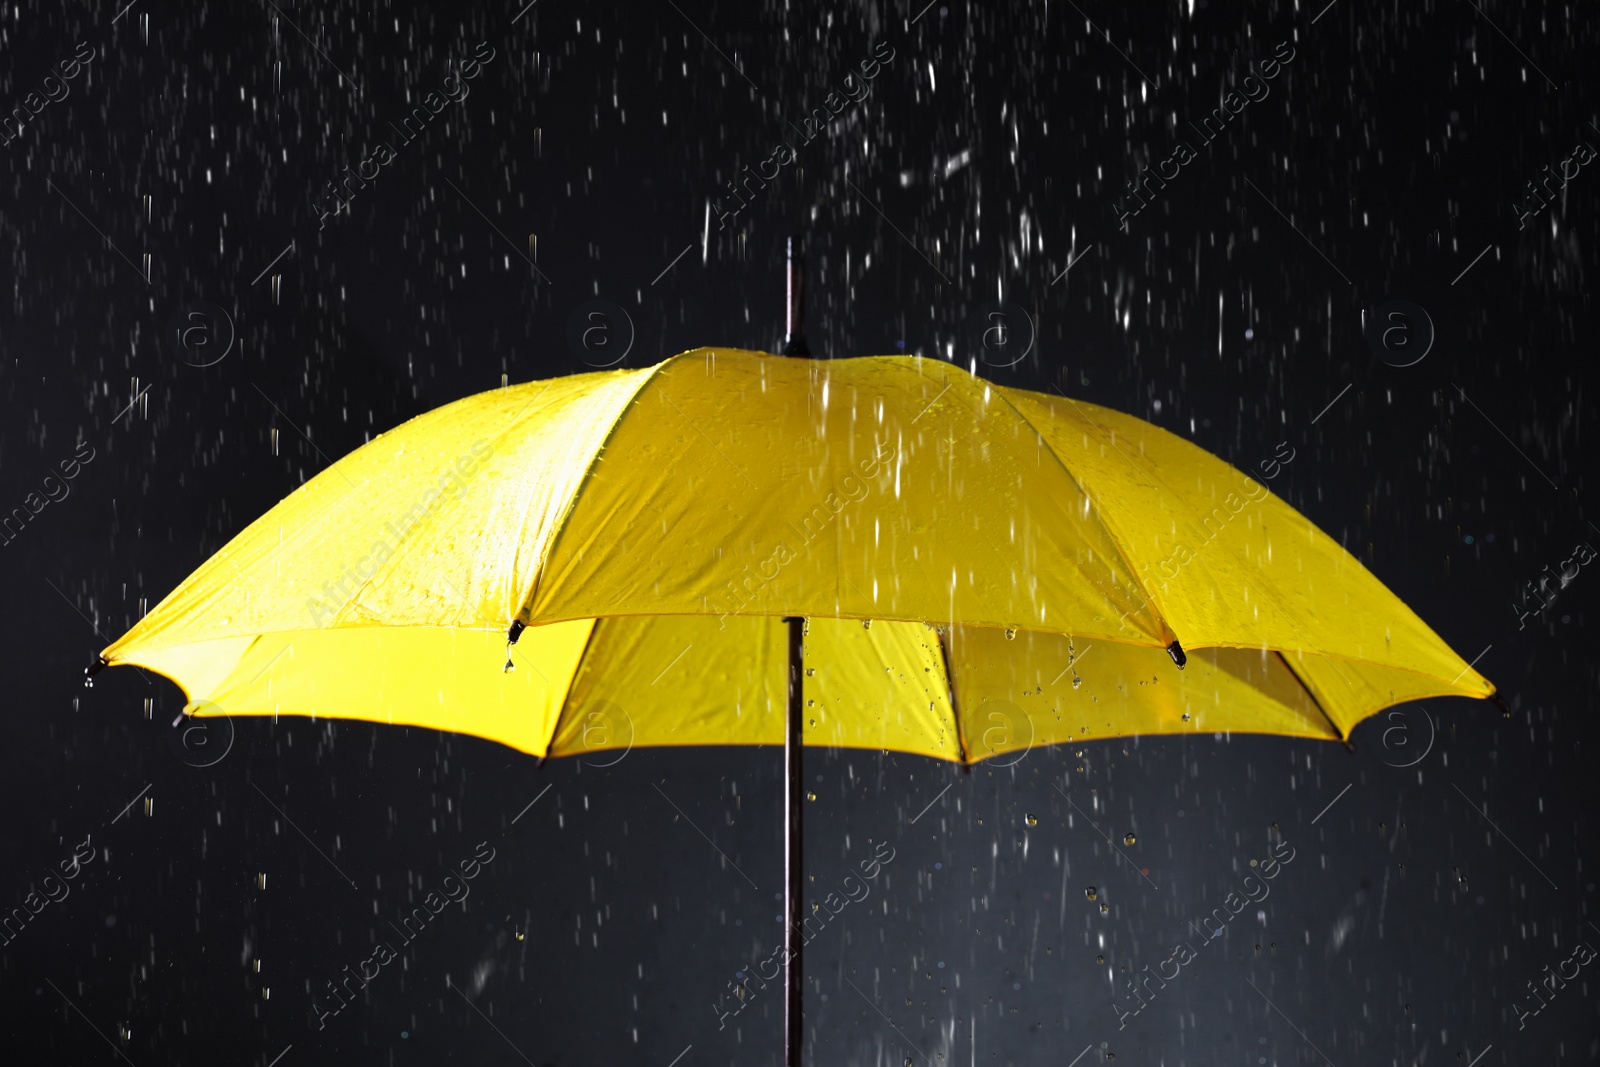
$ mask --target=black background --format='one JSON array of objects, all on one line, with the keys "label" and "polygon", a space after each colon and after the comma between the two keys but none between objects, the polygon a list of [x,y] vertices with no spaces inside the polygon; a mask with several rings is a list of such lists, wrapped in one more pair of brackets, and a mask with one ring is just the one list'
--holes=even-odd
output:
[{"label": "black background", "polygon": [[[8,283],[0,308],[0,509],[18,507],[82,442],[96,457],[0,551],[6,668],[0,904],[10,909],[88,834],[100,855],[0,953],[0,1045],[8,1062],[777,1064],[782,1003],[769,991],[719,1030],[717,999],[779,936],[779,754],[760,750],[665,750],[544,765],[476,739],[355,723],[242,721],[184,737],[177,686],[125,667],[80,684],[91,657],[252,519],[369,436],[468,393],[610,363],[637,367],[701,344],[772,349],[780,339],[783,237],[809,236],[811,345],[821,356],[903,351],[950,358],[1002,383],[1050,389],[1141,415],[1248,469],[1289,441],[1296,457],[1271,487],[1341,541],[1507,695],[1509,717],[1486,702],[1432,701],[1367,721],[1343,747],[1264,737],[1152,738],[1034,751],[1009,769],[856,752],[808,754],[807,871],[821,897],[887,841],[896,858],[807,954],[808,1059],[818,1063],[1169,1064],[1588,1063],[1600,1060],[1592,965],[1519,1028],[1530,982],[1600,935],[1593,918],[1592,751],[1596,739],[1590,567],[1522,630],[1512,606],[1522,585],[1600,537],[1590,520],[1597,164],[1519,229],[1526,183],[1600,136],[1586,96],[1597,26],[1578,4],[1077,5],[686,4],[476,6],[140,3],[92,8],[74,1],[0,11],[0,107],[15,108],[83,41],[98,55],[0,154],[0,235]],[[463,908],[449,908],[348,1008],[317,1029],[311,998],[483,840],[497,850]],[[1122,1030],[1111,1004],[1133,972],[1159,965],[1277,838],[1296,849],[1258,915],[1249,910]],[[724,231],[706,208],[738,168],[757,165],[882,41],[896,50],[870,88]],[[1394,367],[1363,337],[1363,314],[1396,299],[1425,308],[1435,335],[1422,362]],[[1209,147],[1187,130],[1281,40],[1296,56]],[[387,131],[482,41],[496,56],[412,145]],[[1112,203],[1182,138],[1200,154],[1120,233]],[[311,198],[384,139],[398,157],[322,228]],[[1037,323],[1026,358],[974,345],[968,324],[993,300]],[[170,326],[199,301],[223,310],[238,338],[228,354],[178,346]],[[618,306],[588,348],[568,342],[573,316],[597,298]]]}]

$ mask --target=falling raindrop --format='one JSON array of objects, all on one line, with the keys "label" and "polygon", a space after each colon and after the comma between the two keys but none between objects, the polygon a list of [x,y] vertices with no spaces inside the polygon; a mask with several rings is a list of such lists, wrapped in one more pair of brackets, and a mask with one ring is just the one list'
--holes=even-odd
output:
[{"label": "falling raindrop", "polygon": [[1004,632],[1006,640],[1014,640],[1017,632],[1015,628],[1007,627]]},{"label": "falling raindrop", "polygon": [[864,629],[870,629],[871,625],[871,619],[862,619],[862,625]]},{"label": "falling raindrop", "polygon": [[1125,845],[1130,846],[1134,845],[1136,842],[1136,836],[1132,831],[1125,834],[1123,839]]},{"label": "falling raindrop", "polygon": [[1025,815],[1025,822],[1027,826],[1034,827],[1038,825],[1038,818],[1033,814],[1030,813]]},{"label": "falling raindrop", "polygon": [[813,802],[817,800],[817,794],[814,792],[809,792],[806,794],[807,800]]},{"label": "falling raindrop", "polygon": [[804,671],[805,677],[811,677],[815,676],[816,672],[816,668],[807,667]]},{"label": "falling raindrop", "polygon": [[1098,892],[1096,887],[1091,885],[1086,888],[1085,892],[1087,899],[1092,901],[1098,899]]}]

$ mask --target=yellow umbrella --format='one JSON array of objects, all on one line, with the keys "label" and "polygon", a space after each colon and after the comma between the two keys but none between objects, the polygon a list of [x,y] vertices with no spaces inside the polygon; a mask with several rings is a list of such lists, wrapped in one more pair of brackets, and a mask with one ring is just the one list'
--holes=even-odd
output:
[{"label": "yellow umbrella", "polygon": [[[232,715],[312,714],[468,732],[541,757],[594,750],[580,711],[610,701],[630,714],[635,746],[782,743],[787,690],[784,617],[809,618],[806,744],[885,749],[969,762],[1035,745],[1133,734],[1240,731],[1343,740],[1361,719],[1399,702],[1434,696],[1490,697],[1494,689],[1344,549],[1258,483],[1185,440],[1125,414],[1070,399],[993,385],[945,362],[896,355],[813,362],[729,349],[697,349],[650,367],[540,381],[470,396],[384,433],[309,481],[237,536],[101,655],[105,663],[142,665],[176,680],[200,714],[210,704]],[[502,671],[508,627],[524,670]],[[995,730],[998,707],[1015,729]]]},{"label": "yellow umbrella", "polygon": [[[478,735],[540,757],[624,746],[785,744],[789,771],[789,938],[799,924],[799,745],[895,750],[968,764],[1039,745],[1136,734],[1236,731],[1343,740],[1362,719],[1398,702],[1436,696],[1490,697],[1494,689],[1333,539],[1249,477],[1183,439],[1128,415],[1067,398],[994,385],[945,362],[898,355],[816,361],[705,347],[642,369],[585,374],[483,392],[420,416],[370,442],[311,479],[230,542],[101,655],[102,664],[140,664],[182,686],[192,715],[313,715],[411,725]],[[797,1057],[799,960],[790,965],[787,1015]]]}]

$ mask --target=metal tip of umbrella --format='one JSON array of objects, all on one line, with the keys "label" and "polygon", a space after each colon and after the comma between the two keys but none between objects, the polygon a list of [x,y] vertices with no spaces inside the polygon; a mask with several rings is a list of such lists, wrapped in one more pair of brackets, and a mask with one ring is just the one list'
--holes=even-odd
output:
[{"label": "metal tip of umbrella", "polygon": [[781,351],[781,355],[806,358],[811,356],[804,334],[803,324],[804,314],[804,263],[801,237],[790,235],[786,243],[786,329]]},{"label": "metal tip of umbrella", "polygon": [[1180,670],[1185,667],[1187,660],[1187,656],[1179,640],[1175,639],[1166,649],[1166,650],[1173,661]]},{"label": "metal tip of umbrella", "polygon": [[511,673],[515,668],[512,658],[512,648],[516,643],[526,626],[521,620],[514,620],[508,629],[506,649],[506,662],[503,669],[503,673]]}]

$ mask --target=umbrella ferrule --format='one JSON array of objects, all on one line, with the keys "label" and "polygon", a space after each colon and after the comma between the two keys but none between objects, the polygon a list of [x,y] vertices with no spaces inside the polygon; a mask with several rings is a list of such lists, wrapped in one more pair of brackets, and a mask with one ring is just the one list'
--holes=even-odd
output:
[{"label": "umbrella ferrule", "polygon": [[1173,661],[1180,670],[1185,667],[1187,660],[1187,656],[1179,640],[1175,639],[1166,649]]},{"label": "umbrella ferrule", "polygon": [[798,237],[789,236],[786,246],[786,325],[782,351],[784,356],[807,357],[811,354],[804,335],[804,263]]},{"label": "umbrella ferrule", "polygon": [[84,669],[84,684],[85,688],[93,688],[93,677],[110,664],[105,659],[97,657],[96,662]]}]

